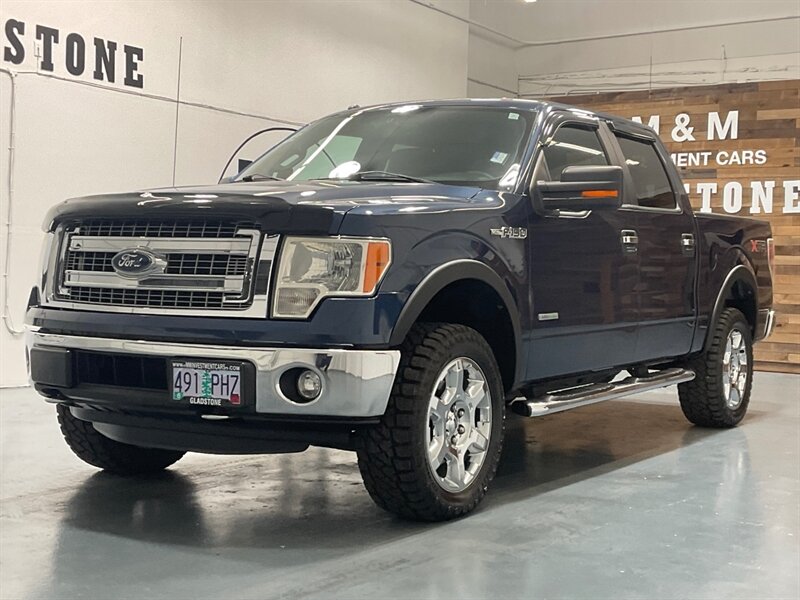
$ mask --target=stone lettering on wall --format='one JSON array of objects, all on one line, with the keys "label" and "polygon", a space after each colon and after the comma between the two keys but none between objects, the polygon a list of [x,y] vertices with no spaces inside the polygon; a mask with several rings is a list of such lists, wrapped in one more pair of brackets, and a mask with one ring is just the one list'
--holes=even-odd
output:
[{"label": "stone lettering on wall", "polygon": [[[729,181],[720,188],[715,182],[685,183],[686,192],[691,195],[696,194],[701,198],[700,212],[712,212],[712,196],[721,194],[723,211],[734,215],[745,209],[752,214],[771,214],[775,210],[776,184],[778,189],[778,211],[789,214],[800,214],[800,178],[781,181],[771,180]],[[684,111],[674,116],[669,134],[672,143],[681,144],[685,142],[734,140],[739,139],[739,110],[729,110],[723,119],[719,111],[709,111],[705,116],[707,127],[703,130],[705,137],[700,139],[696,126],[691,124],[693,117]],[[720,167],[758,165],[766,165],[769,161],[769,151],[764,148],[751,148],[727,150],[713,148],[693,151],[675,151],[670,154],[672,160],[678,168]],[[655,114],[647,116],[647,125],[664,139],[667,133],[660,131],[664,115]],[[644,124],[642,116],[634,115],[631,120]]]},{"label": "stone lettering on wall", "polygon": [[29,24],[21,20],[9,19],[4,24],[5,43],[2,54],[4,62],[14,65],[21,65],[25,60],[28,53],[34,57],[38,69],[44,72],[58,73],[62,72],[75,77],[79,77],[90,72],[94,80],[112,83],[121,82],[123,86],[144,89],[144,76],[140,68],[144,60],[144,49],[135,45],[123,44],[97,37],[86,38],[80,33],[70,32],[63,35],[59,29],[40,24]]}]

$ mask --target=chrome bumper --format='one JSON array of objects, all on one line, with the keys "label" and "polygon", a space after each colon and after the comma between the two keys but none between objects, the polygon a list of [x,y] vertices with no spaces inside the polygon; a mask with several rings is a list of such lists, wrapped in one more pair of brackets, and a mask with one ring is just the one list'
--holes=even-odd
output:
[{"label": "chrome bumper", "polygon": [[767,309],[759,311],[760,321],[763,322],[763,329],[757,337],[758,340],[762,340],[768,338],[772,333],[776,324],[776,313],[773,309],[765,310]]},{"label": "chrome bumper", "polygon": [[[51,334],[29,331],[27,339],[28,347],[54,347],[99,352],[168,357],[183,357],[248,361],[256,366],[256,413],[298,416],[373,417],[382,415],[385,411],[400,359],[400,352],[395,350],[296,349],[292,348],[236,347],[166,343],[150,341],[115,339]],[[282,394],[279,385],[280,375],[289,369],[299,367],[312,369],[322,377],[323,388],[319,398],[305,405],[293,402]]]}]

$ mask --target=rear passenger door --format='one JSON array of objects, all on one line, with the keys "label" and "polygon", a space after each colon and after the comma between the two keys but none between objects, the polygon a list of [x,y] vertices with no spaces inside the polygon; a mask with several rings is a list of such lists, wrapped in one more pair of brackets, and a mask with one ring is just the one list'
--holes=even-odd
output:
[{"label": "rear passenger door", "polygon": [[639,282],[636,290],[639,301],[640,324],[636,348],[637,359],[646,360],[677,356],[688,353],[691,345],[695,318],[695,221],[687,200],[681,201],[682,188],[680,182],[667,168],[669,157],[655,138],[639,130],[626,131],[616,127],[614,136],[618,144],[619,159],[627,170],[623,211],[629,214],[638,242]]}]

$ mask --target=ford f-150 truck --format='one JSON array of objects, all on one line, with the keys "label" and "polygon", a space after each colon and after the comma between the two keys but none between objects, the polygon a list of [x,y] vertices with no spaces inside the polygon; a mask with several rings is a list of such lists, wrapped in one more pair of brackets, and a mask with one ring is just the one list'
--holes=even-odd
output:
[{"label": "ford f-150 truck", "polygon": [[455,100],[357,107],[314,121],[275,146],[235,176],[216,184],[71,199],[53,208],[47,216],[41,278],[31,292],[27,315],[30,376],[36,390],[55,405],[62,432],[75,454],[88,463],[121,475],[139,475],[168,467],[187,453],[279,453],[303,451],[311,445],[355,451],[367,491],[381,507],[409,519],[442,520],[466,514],[482,500],[499,463],[507,409],[530,418],[674,384],[687,419],[700,426],[732,427],[746,415],[753,376],[752,344],[770,334],[775,321],[772,305],[772,239],[769,225],[753,219],[693,213],[680,177],[653,130],[628,120],[552,103],[520,100]]}]

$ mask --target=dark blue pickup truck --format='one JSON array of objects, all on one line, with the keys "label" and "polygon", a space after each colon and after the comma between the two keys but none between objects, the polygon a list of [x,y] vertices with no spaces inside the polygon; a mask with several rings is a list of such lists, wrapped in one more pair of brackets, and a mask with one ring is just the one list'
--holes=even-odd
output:
[{"label": "dark blue pickup truck", "polygon": [[734,427],[747,411],[753,374],[752,344],[772,331],[772,240],[769,225],[752,219],[693,213],[680,178],[653,130],[631,121],[553,103],[518,100],[462,100],[356,107],[310,123],[221,184],[71,199],[53,208],[47,217],[41,277],[31,294],[27,315],[30,376],[37,391],[55,404],[66,442],[83,461],[115,473],[134,475],[168,467],[188,451],[214,453],[275,453],[304,451],[309,445],[355,450],[367,490],[381,507],[410,519],[438,520],[461,516],[478,505],[495,473],[502,447],[506,409],[531,418],[677,383],[685,417],[700,426]]}]

